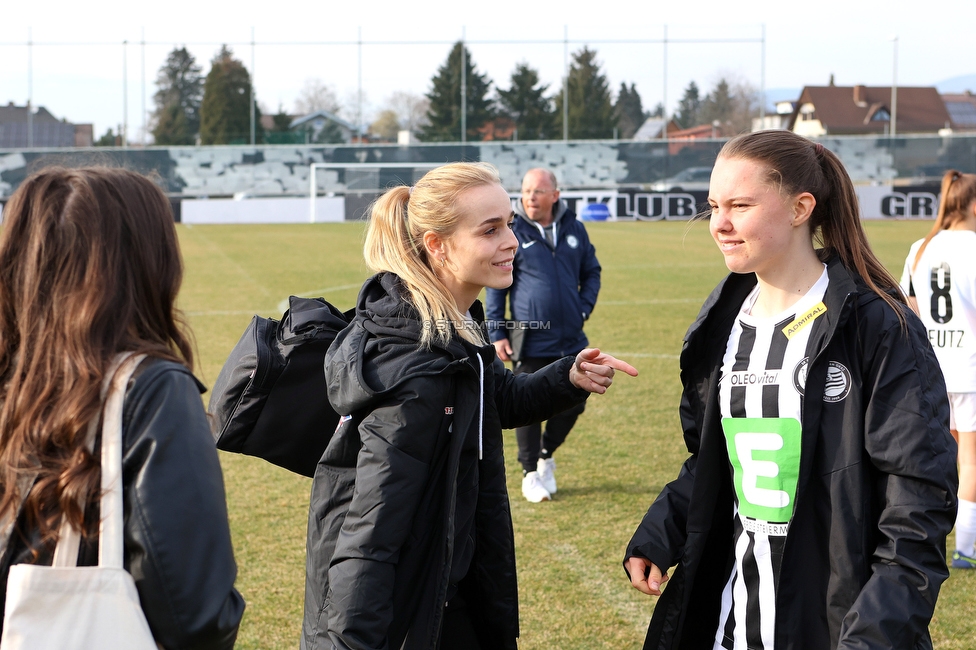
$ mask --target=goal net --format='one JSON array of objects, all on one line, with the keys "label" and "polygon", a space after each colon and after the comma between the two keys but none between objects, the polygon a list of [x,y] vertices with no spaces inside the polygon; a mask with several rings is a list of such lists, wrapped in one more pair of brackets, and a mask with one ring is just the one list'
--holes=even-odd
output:
[{"label": "goal net", "polygon": [[316,220],[316,204],[319,197],[344,196],[347,204],[352,202],[354,209],[363,209],[384,191],[398,185],[412,185],[429,170],[440,166],[446,163],[415,162],[366,163],[311,163],[309,173],[309,221],[313,224]]}]

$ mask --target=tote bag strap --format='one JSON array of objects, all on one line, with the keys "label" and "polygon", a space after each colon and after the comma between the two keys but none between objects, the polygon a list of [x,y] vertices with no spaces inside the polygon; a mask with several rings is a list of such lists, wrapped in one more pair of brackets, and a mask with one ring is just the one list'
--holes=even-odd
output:
[{"label": "tote bag strap", "polygon": [[[101,458],[101,488],[99,538],[99,567],[123,568],[123,512],[121,478],[122,440],[122,412],[126,387],[131,376],[146,355],[127,352],[116,355],[106,374],[101,391],[103,400]],[[81,535],[63,517],[59,532],[60,536],[52,566],[76,567]],[[89,428],[89,449],[93,445],[96,420]]]},{"label": "tote bag strap", "polygon": [[0,519],[0,558],[3,557],[7,550],[14,526],[28,494],[36,480],[38,472],[33,471],[20,476],[17,481],[20,498],[18,507]]}]

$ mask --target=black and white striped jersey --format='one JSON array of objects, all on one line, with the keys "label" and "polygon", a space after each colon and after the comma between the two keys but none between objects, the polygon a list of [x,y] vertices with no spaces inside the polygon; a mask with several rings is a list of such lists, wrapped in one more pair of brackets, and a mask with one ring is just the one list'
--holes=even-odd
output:
[{"label": "black and white striped jersey", "polygon": [[720,410],[735,490],[734,521],[734,563],[723,593],[715,650],[772,650],[774,641],[775,599],[787,531],[793,514],[800,463],[802,399],[807,367],[806,349],[814,320],[827,311],[822,301],[828,282],[826,268],[818,281],[804,297],[784,313],[770,318],[756,318],[749,314],[759,294],[759,285],[745,300],[731,332],[724,357],[719,388]]}]

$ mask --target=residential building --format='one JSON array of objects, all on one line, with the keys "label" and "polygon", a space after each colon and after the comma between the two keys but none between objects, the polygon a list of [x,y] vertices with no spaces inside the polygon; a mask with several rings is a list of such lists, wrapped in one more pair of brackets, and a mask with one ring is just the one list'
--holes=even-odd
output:
[{"label": "residential building", "polygon": [[766,113],[762,118],[756,117],[752,119],[752,131],[769,130],[783,130],[787,129],[796,104],[794,101],[785,100],[776,102],[774,107],[774,111],[770,113]]},{"label": "residential building", "polygon": [[818,137],[826,135],[855,135],[886,134],[890,132],[892,113],[896,113],[895,129],[897,134],[935,134],[950,123],[950,117],[945,104],[935,87],[897,87],[896,97],[897,105],[892,107],[892,90],[891,86],[871,87],[862,85],[850,86],[808,86],[803,89],[790,118],[787,128],[807,137]]},{"label": "residential building", "polygon": [[638,141],[643,141],[661,139],[674,133],[681,130],[680,125],[673,119],[665,120],[664,118],[658,117],[648,117],[635,133],[632,139]]},{"label": "residential building", "polygon": [[[18,149],[30,147],[67,148],[93,146],[93,128],[91,124],[73,124],[57,118],[42,106],[38,106],[29,117],[27,106],[17,106],[12,101],[5,106],[0,106],[0,149]],[[28,126],[32,132],[32,137],[28,137]]]},{"label": "residential building", "polygon": [[308,134],[308,142],[318,142],[320,135],[331,121],[338,130],[339,139],[344,143],[349,143],[358,137],[358,130],[355,125],[332,113],[324,110],[320,110],[307,115],[297,117],[290,123],[290,130],[294,132],[304,132]]},{"label": "residential building", "polygon": [[976,98],[970,90],[964,93],[954,94],[943,94],[942,98],[945,104],[951,120],[950,129],[955,132],[961,131],[968,132],[976,131]]}]

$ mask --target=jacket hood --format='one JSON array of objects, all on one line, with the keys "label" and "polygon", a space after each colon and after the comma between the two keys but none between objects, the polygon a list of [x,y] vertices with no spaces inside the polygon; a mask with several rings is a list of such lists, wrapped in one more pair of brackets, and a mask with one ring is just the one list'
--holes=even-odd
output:
[{"label": "jacket hood", "polygon": [[[379,273],[364,284],[359,295],[353,321],[336,338],[326,355],[325,370],[330,403],[340,414],[349,414],[374,404],[388,393],[406,381],[417,377],[456,372],[468,362],[473,352],[486,354],[483,350],[455,337],[445,346],[436,342],[429,348],[420,346],[423,325],[417,312],[408,301],[406,290],[397,276],[391,273]],[[475,320],[484,321],[480,303],[476,302],[471,311]]]},{"label": "jacket hood", "polygon": [[[560,199],[553,207],[554,216],[553,223],[559,223],[566,215],[571,215],[574,220],[576,215],[569,209],[568,204],[564,199]],[[514,211],[516,215],[527,221],[535,227],[539,227],[533,220],[529,218],[525,210],[520,197],[515,203]]]}]

